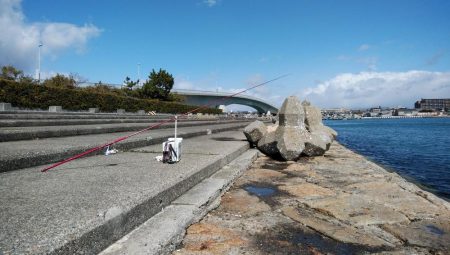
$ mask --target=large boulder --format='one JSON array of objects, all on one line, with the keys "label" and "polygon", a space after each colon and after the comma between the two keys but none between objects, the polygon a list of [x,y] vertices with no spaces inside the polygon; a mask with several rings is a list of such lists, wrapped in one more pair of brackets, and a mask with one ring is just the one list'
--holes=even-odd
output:
[{"label": "large boulder", "polygon": [[324,125],[322,121],[322,115],[320,109],[316,107],[311,105],[308,101],[304,100],[302,103],[303,109],[304,107],[305,117],[305,125],[309,132],[323,132],[331,136],[331,140],[335,140],[337,136],[337,132],[334,130]]},{"label": "large boulder", "polygon": [[305,113],[302,105],[296,96],[288,96],[290,97],[286,98],[281,107],[278,114],[279,120],[279,126],[290,126],[304,128],[305,126]]},{"label": "large boulder", "polygon": [[317,133],[313,132],[314,133],[310,133],[310,135],[309,139],[305,141],[305,148],[302,153],[305,155],[310,157],[324,155],[327,150],[328,150],[332,142],[332,141],[329,137],[329,136],[322,132]]},{"label": "large boulder", "polygon": [[277,142],[277,147],[280,154],[285,160],[295,160],[299,158],[305,147],[305,141],[309,136],[305,126],[305,115],[304,110],[299,100],[294,96],[289,96],[283,103],[279,111],[279,125],[275,133],[275,139]]},{"label": "large boulder", "polygon": [[263,122],[257,120],[246,126],[244,130],[244,134],[249,142],[253,146],[257,144],[259,140],[267,134],[267,128]]},{"label": "large boulder", "polygon": [[301,156],[317,156],[322,155],[329,149],[332,142],[338,134],[332,129],[323,125],[320,109],[313,106],[305,100],[302,104],[295,96],[290,96],[284,102],[278,113],[278,125],[274,125],[267,127],[261,121],[255,121],[245,128],[244,133],[251,144],[256,144],[259,150],[265,154],[275,159],[290,160],[296,160]]},{"label": "large boulder", "polygon": [[277,148],[282,158],[287,161],[292,160],[297,160],[305,148],[305,141],[309,139],[309,135],[305,128],[304,131],[298,127],[288,126],[279,126],[275,132],[275,139],[277,142]]},{"label": "large boulder", "polygon": [[268,132],[263,138],[259,140],[257,144],[257,148],[263,153],[268,156],[277,159],[281,159],[281,156],[277,147],[277,142],[275,139],[275,132]]}]

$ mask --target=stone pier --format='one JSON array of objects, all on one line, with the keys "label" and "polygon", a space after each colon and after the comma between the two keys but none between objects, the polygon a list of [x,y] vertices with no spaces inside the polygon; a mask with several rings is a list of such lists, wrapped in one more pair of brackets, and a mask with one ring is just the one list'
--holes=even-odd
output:
[{"label": "stone pier", "polygon": [[450,203],[428,192],[423,190],[394,173],[389,172],[339,144],[335,142],[323,157],[304,158],[298,161],[279,162],[264,156],[259,158],[250,170],[246,172],[222,198],[221,204],[216,210],[212,211],[202,220],[188,229],[181,248],[173,254],[273,254],[450,254]]}]

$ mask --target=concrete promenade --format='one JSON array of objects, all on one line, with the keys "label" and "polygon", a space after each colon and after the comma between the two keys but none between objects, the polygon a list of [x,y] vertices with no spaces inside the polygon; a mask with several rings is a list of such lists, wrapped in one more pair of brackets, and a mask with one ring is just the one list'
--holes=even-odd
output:
[{"label": "concrete promenade", "polygon": [[394,173],[389,172],[359,155],[334,142],[324,157],[317,157],[296,162],[278,162],[265,157],[260,157],[223,197],[219,207],[211,212],[198,223],[189,227],[181,247],[173,255],[198,254],[396,254],[450,254],[450,203],[423,190]]},{"label": "concrete promenade", "polygon": [[[137,131],[145,128],[149,126],[157,124],[164,120],[149,120],[144,123],[123,123],[107,124],[75,125],[68,123],[64,125],[48,126],[30,126],[8,127],[0,127],[0,142],[16,141],[23,140],[40,139],[45,138],[74,136],[98,134],[123,132],[130,131]],[[197,120],[193,121],[183,120],[178,123],[178,127],[186,127],[200,125],[202,125],[239,122],[243,120],[230,120],[222,121],[218,120],[204,121],[199,121]],[[173,121],[170,121],[154,128],[154,129],[169,128],[175,127]]]},{"label": "concrete promenade", "polygon": [[[12,170],[55,162],[82,152],[89,149],[134,132],[117,132],[115,133],[109,133],[91,134],[63,137],[51,137],[43,139],[11,141],[0,143],[0,172],[10,171]],[[201,121],[188,126],[180,125],[179,132],[180,136],[187,137],[197,136],[206,134],[208,129],[213,133],[240,128],[245,126],[250,122],[246,121],[233,122],[219,121]],[[173,136],[173,132],[172,123],[164,128],[152,130],[130,138],[118,144],[114,145],[116,149],[123,150],[155,144],[160,144],[169,137]],[[104,150],[97,152],[101,154]],[[57,128],[55,127],[46,127],[49,128]]]},{"label": "concrete promenade", "polygon": [[[162,155],[161,143],[174,135],[173,122],[132,137],[112,146],[120,152],[109,156],[104,155],[105,149],[61,166],[46,173],[40,172],[45,166],[130,134],[170,118],[172,115],[142,115],[130,113],[100,113],[11,111],[0,113],[0,254],[97,254],[110,245],[149,219],[197,184],[201,182],[229,163],[246,154],[248,146],[240,129],[247,125],[251,120],[245,119],[227,119],[211,115],[195,115],[178,122],[178,137],[184,137],[182,161],[177,164],[167,165],[155,160],[155,155]],[[246,157],[245,163],[249,165],[253,157]]]},{"label": "concrete promenade", "polygon": [[4,254],[44,253],[61,254],[71,254],[75,253],[96,254],[150,218],[194,186],[220,169],[245,152],[249,148],[242,131],[229,131],[210,135],[206,135],[184,140],[182,160],[176,164],[162,164],[153,158],[161,153],[161,144],[133,149],[108,156],[100,155],[77,160],[45,173],[40,172],[41,166],[0,173],[0,251]]},{"label": "concrete promenade", "polygon": [[[94,133],[61,137],[57,135],[39,139],[0,142],[0,254],[99,254],[106,255],[129,254],[190,254],[444,254],[450,254],[450,204],[336,143],[323,157],[303,158],[297,162],[278,162],[263,156],[259,157],[250,170],[246,171],[258,154],[255,149],[248,150],[248,143],[240,129],[248,124],[250,120],[191,120],[183,122],[177,134],[184,139],[182,160],[176,164],[163,164],[155,160],[155,156],[161,155],[161,142],[174,135],[173,129],[168,126],[136,136],[114,146],[120,153],[108,156],[102,155],[103,151],[67,164],[45,173],[39,172],[46,165],[133,132],[95,132],[95,125],[139,126],[141,119],[151,124],[160,117],[130,115],[98,114],[44,114],[40,116],[21,113],[12,119],[4,118],[7,114],[0,114],[0,121],[24,133],[85,128],[84,120],[99,123],[88,127]],[[243,173],[229,192],[225,193],[232,183]],[[51,126],[42,126],[43,122],[51,124],[53,120],[59,123]],[[107,121],[127,122],[112,124]]]}]

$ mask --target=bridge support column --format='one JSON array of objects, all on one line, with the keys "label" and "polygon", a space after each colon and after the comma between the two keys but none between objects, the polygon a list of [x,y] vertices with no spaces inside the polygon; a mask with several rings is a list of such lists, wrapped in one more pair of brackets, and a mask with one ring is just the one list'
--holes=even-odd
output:
[{"label": "bridge support column", "polygon": [[218,106],[217,107],[217,108],[222,110],[223,113],[227,112],[225,111],[227,110],[225,105],[220,105]]}]

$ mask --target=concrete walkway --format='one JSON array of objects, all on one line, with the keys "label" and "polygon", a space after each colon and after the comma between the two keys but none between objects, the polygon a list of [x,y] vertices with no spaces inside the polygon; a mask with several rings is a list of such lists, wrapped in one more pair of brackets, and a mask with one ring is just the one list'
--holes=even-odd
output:
[{"label": "concrete walkway", "polygon": [[[29,141],[20,141],[4,142],[0,143],[0,172],[9,171],[32,166],[45,164],[58,161],[111,141],[123,136],[129,135],[134,132],[121,132],[117,133],[113,133],[89,135],[66,137],[41,139]],[[122,151],[123,150],[155,144],[160,144],[169,137],[173,136],[173,129],[155,129],[130,138],[113,146]],[[198,125],[189,127],[180,127],[178,130],[180,136],[187,138],[206,134],[208,130],[213,133],[237,129],[246,126],[248,122],[221,123],[216,122],[209,124],[199,121]],[[98,152],[103,154],[103,151]]]},{"label": "concrete walkway", "polygon": [[248,143],[241,131],[230,131],[211,135],[205,135],[183,141],[183,158],[178,164],[163,164],[153,159],[157,155],[161,155],[161,145],[159,144],[108,156],[96,156],[77,160],[45,173],[41,173],[42,166],[23,169],[15,171],[0,173],[0,254],[48,253],[61,254],[83,253],[92,254],[99,252],[147,220],[188,190],[248,150]]},{"label": "concrete walkway", "polygon": [[198,254],[373,254],[450,254],[450,203],[423,190],[394,173],[389,172],[359,155],[338,144],[334,143],[324,157],[317,157],[296,162],[278,162],[265,157],[259,158],[250,170],[246,172],[222,198],[220,206],[215,210],[210,212],[204,219],[188,228],[183,244],[173,255]]},{"label": "concrete walkway", "polygon": [[[150,122],[148,123],[126,123],[106,124],[84,125],[71,125],[70,123],[65,126],[61,125],[51,126],[41,126],[19,127],[0,127],[0,142],[16,141],[21,140],[27,140],[47,138],[87,135],[120,132],[137,131],[159,123]],[[227,120],[223,121],[216,120],[210,121],[195,121],[183,120],[178,123],[178,127],[184,127],[206,125],[216,125],[228,123],[237,123],[242,121]],[[154,129],[173,128],[174,126],[173,121],[170,121],[154,128]]]}]

